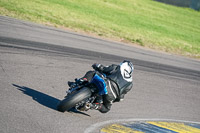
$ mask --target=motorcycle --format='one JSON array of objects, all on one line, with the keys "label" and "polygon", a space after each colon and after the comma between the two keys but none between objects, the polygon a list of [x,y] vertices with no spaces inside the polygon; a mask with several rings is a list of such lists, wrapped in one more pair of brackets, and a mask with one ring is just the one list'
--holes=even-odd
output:
[{"label": "motorcycle", "polygon": [[58,111],[63,112],[68,111],[73,108],[74,108],[79,111],[86,111],[90,109],[90,105],[95,101],[98,96],[98,91],[97,87],[95,87],[92,83],[86,82],[79,83],[77,80],[69,89],[67,92],[67,94],[63,100],[58,104],[57,109]]}]

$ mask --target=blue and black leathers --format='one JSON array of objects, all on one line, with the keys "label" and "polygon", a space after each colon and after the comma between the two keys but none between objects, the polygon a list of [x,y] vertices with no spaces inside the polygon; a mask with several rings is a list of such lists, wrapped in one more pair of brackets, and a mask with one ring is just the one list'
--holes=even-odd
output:
[{"label": "blue and black leathers", "polygon": [[94,83],[99,90],[99,98],[104,102],[94,105],[94,108],[99,110],[100,112],[105,113],[109,111],[113,102],[118,102],[124,99],[124,95],[129,91],[130,91],[133,85],[132,80],[132,69],[130,73],[129,71],[130,70],[125,67],[129,65],[124,64],[116,65],[113,64],[109,66],[106,66],[106,67],[100,64],[95,64],[91,66],[97,71],[91,71],[87,72],[83,78],[87,78],[89,82],[90,82]]}]

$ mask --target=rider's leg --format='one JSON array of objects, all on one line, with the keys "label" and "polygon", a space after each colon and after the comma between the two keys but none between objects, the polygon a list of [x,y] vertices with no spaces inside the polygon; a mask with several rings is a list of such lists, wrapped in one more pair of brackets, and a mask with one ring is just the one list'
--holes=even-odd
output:
[{"label": "rider's leg", "polygon": [[108,97],[108,95],[104,95],[102,96],[103,100],[103,104],[102,102],[98,103],[98,102],[93,103],[90,107],[90,109],[94,109],[98,110],[102,113],[108,113],[106,112],[110,111],[112,104],[109,100]]},{"label": "rider's leg", "polygon": [[98,110],[102,113],[108,113],[106,112],[110,111],[112,104],[111,100],[108,95],[109,94],[105,94],[104,96],[103,94],[103,103],[100,109]]}]

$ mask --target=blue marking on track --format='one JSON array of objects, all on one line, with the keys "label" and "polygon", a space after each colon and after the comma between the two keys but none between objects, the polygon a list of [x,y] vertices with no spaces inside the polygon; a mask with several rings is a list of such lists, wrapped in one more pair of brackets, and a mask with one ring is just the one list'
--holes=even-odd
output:
[{"label": "blue marking on track", "polygon": [[200,124],[187,123],[183,123],[186,125],[196,128],[200,129]]},{"label": "blue marking on track", "polygon": [[133,129],[138,131],[152,133],[179,133],[171,130],[156,126],[151,124],[145,123],[131,123],[133,124],[130,123],[128,124],[122,124],[122,125]]}]

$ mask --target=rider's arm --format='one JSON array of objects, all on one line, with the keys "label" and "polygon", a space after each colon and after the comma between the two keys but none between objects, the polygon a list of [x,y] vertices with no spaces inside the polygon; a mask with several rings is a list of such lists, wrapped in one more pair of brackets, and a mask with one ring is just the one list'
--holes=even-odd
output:
[{"label": "rider's arm", "polygon": [[96,70],[100,72],[102,72],[106,74],[111,74],[113,70],[115,70],[117,67],[118,66],[113,64],[109,66],[105,66],[101,64],[93,64],[92,67]]}]

